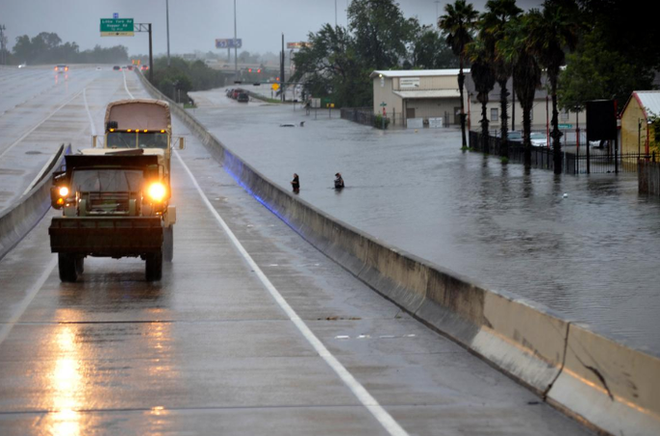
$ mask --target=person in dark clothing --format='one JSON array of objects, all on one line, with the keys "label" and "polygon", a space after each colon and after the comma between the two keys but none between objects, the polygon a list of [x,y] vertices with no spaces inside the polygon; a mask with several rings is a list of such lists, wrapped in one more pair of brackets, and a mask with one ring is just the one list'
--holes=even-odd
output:
[{"label": "person in dark clothing", "polygon": [[340,173],[336,173],[334,183],[335,189],[340,189],[344,188],[344,181]]},{"label": "person in dark clothing", "polygon": [[300,186],[299,177],[295,172],[293,175],[293,179],[291,182],[292,187],[294,192],[298,193]]}]

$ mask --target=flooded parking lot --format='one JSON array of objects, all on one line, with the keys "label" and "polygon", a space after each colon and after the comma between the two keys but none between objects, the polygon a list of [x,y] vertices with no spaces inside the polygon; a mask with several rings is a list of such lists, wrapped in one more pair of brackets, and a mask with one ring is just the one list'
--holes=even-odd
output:
[{"label": "flooded parking lot", "polygon": [[[460,132],[454,129],[389,130],[382,131],[339,119],[339,114],[323,110],[307,115],[302,110],[253,102],[241,105],[225,98],[223,91],[196,93],[200,108],[194,114],[228,147],[286,190],[294,172],[300,175],[300,197],[349,224],[416,255],[460,273],[492,289],[504,290],[543,304],[561,313],[564,317],[590,325],[596,331],[632,346],[660,356],[657,313],[660,309],[660,200],[637,195],[637,174],[575,176],[554,174],[540,169],[527,173],[517,164],[502,165],[496,157],[460,151]],[[348,187],[341,191],[333,190],[334,173],[341,172]],[[279,127],[291,123],[295,127]]]}]

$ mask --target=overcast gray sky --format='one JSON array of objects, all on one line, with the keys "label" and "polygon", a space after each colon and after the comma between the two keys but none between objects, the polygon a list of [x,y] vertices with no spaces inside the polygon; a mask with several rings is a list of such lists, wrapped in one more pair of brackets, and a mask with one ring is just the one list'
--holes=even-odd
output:
[{"label": "overcast gray sky", "polygon": [[[154,54],[166,54],[166,0],[0,0],[0,24],[5,24],[9,47],[13,47],[16,37],[26,34],[32,37],[42,31],[57,33],[64,42],[76,42],[82,50],[93,48],[96,44],[107,47],[121,44],[129,48],[129,55],[148,54],[148,35],[139,33],[132,37],[100,37],[100,18],[112,18],[113,13],[118,13],[120,18],[133,18],[135,22],[145,23],[152,22]],[[282,32],[286,42],[305,41],[310,31],[316,31],[325,23],[335,24],[335,2],[337,7],[337,24],[346,26],[346,10],[349,0],[237,0],[237,36],[243,40],[243,50],[260,53],[280,51]],[[179,54],[199,50],[204,52],[216,50],[214,44],[215,38],[232,38],[234,33],[234,0],[169,0],[170,32],[170,53]],[[423,0],[398,0],[405,17],[417,16],[422,24],[433,24],[436,20],[436,9],[441,16],[447,1]],[[540,7],[542,0],[517,0],[520,8]],[[486,0],[475,0],[471,2],[477,10],[483,10]]]}]

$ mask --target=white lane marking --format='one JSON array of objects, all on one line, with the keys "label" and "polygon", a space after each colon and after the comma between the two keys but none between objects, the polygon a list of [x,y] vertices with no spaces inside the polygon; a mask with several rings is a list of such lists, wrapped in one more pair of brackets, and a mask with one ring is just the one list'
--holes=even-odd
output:
[{"label": "white lane marking", "polygon": [[175,155],[189,176],[206,206],[228,236],[236,248],[281,308],[319,355],[335,372],[364,406],[368,409],[390,435],[407,436],[408,434],[377,401],[334,356],[316,336],[288,303],[263,272],[245,249],[231,230],[209,201],[194,176],[175,149]]},{"label": "white lane marking", "polygon": [[84,88],[83,92],[83,96],[85,107],[87,113],[91,128],[91,132],[92,136],[96,136],[97,135],[95,126],[92,117],[88,103],[86,96],[86,89],[88,88]]},{"label": "white lane marking", "polygon": [[122,70],[124,85],[126,91],[130,97],[131,99],[135,99],[135,98],[129,90],[127,84],[125,71],[123,68]]},{"label": "white lane marking", "polygon": [[52,261],[48,264],[46,268],[35,284],[29,290],[24,298],[16,309],[8,322],[1,325],[0,328],[0,345],[4,342],[15,325],[22,316],[29,305],[40,290],[54,269],[57,263],[57,257],[54,257]]},{"label": "white lane marking", "polygon": [[84,91],[82,90],[77,93],[70,99],[68,100],[48,115],[41,121],[35,125],[22,136],[1,153],[0,154],[0,159],[14,147],[22,141],[30,134],[48,120],[57,112],[76,98]]}]

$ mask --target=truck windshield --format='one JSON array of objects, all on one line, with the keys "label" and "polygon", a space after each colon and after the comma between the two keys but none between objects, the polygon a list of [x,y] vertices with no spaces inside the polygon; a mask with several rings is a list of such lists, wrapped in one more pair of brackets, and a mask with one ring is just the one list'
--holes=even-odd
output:
[{"label": "truck windshield", "polygon": [[138,140],[139,148],[153,148],[168,149],[168,137],[167,133],[153,132],[155,133],[148,132],[146,133],[138,133]]},{"label": "truck windshield", "polygon": [[72,188],[77,192],[136,192],[141,191],[144,183],[144,176],[142,171],[138,170],[105,169],[99,170],[74,170],[72,177]]},{"label": "truck windshield", "polygon": [[112,132],[107,134],[107,148],[136,148],[136,138],[135,133],[123,132]]}]

